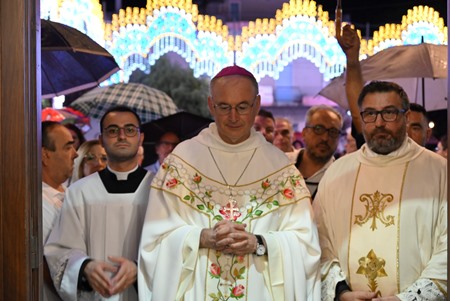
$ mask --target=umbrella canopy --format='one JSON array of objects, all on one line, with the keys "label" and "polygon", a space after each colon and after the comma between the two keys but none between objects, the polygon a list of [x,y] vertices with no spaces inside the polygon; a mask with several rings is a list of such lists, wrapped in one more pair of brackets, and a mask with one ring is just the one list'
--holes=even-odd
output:
[{"label": "umbrella canopy", "polygon": [[54,121],[59,122],[63,124],[70,123],[74,124],[81,128],[85,127],[90,125],[89,117],[86,116],[82,113],[74,109],[66,107],[59,109],[52,108],[50,107],[46,107],[41,110],[41,121]]},{"label": "umbrella canopy", "polygon": [[143,165],[145,166],[152,163],[157,160],[157,156],[155,152],[155,144],[165,132],[173,132],[179,137],[181,141],[194,137],[203,129],[207,127],[214,120],[183,111],[178,113],[149,122],[142,125],[141,130],[144,134],[144,158]]},{"label": "umbrella canopy", "polygon": [[[448,60],[447,55],[447,45],[436,45],[424,43],[417,45],[407,45],[391,47],[377,53],[361,62],[363,81],[384,80],[396,82],[404,88],[408,95],[411,102],[422,104],[428,111],[447,108],[447,64]],[[324,88],[318,93],[337,103],[344,108],[348,108],[348,104],[345,91],[345,74],[334,79]]]},{"label": "umbrella canopy", "polygon": [[94,87],[111,76],[120,69],[117,64],[114,58],[110,53],[89,37],[76,29],[63,24],[41,19],[41,67],[42,97],[47,98],[67,94]]},{"label": "umbrella canopy", "polygon": [[164,92],[150,87],[143,84],[131,83],[122,83],[109,86],[96,88],[84,94],[69,105],[90,117],[99,119],[111,107],[120,105],[124,105],[134,109],[141,119],[142,123],[144,123],[164,117],[173,114],[177,112],[177,107],[171,98]]}]

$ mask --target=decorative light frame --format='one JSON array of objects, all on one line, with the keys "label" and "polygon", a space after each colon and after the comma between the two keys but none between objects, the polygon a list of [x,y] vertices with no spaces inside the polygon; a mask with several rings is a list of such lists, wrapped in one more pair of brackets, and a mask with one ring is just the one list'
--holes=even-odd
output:
[{"label": "decorative light frame", "polygon": [[[175,52],[184,58],[197,77],[204,75],[211,77],[224,67],[235,63],[249,69],[258,80],[266,76],[276,79],[287,65],[298,58],[304,58],[312,62],[328,80],[341,74],[345,66],[345,57],[335,38],[334,20],[329,20],[329,14],[313,0],[293,0],[283,4],[282,9],[276,11],[275,17],[270,19],[258,19],[243,27],[240,36],[229,35],[227,26],[214,16],[202,15],[198,14],[198,7],[189,0],[148,0],[146,8],[131,8],[121,9],[118,14],[113,14],[111,23],[104,23],[101,5],[97,0],[41,0],[41,17],[63,23],[76,28],[87,34],[112,53],[122,70],[109,79],[107,83],[126,82],[133,71],[138,68],[149,73],[154,62],[167,52]],[[438,12],[427,6],[417,6],[407,11],[400,24],[388,24],[379,27],[370,40],[361,39],[361,60],[386,48],[398,45],[418,44],[422,42],[448,45],[447,28]]]}]

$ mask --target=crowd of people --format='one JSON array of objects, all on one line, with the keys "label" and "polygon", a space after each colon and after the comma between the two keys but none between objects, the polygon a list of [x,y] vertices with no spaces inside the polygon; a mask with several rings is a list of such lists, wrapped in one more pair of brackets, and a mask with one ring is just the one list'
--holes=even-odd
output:
[{"label": "crowd of people", "polygon": [[[157,161],[151,166],[141,167],[143,138],[140,117],[133,110],[122,106],[110,108],[101,119],[99,140],[84,142],[67,128],[55,122],[42,122],[42,178],[44,234],[44,253],[49,274],[45,281],[45,300],[215,300],[380,300],[447,300],[447,137],[440,140],[436,153],[423,147],[431,134],[425,109],[410,102],[402,87],[392,82],[377,81],[363,85],[358,57],[359,40],[354,29],[347,25],[338,40],[347,58],[346,90],[353,121],[352,129],[343,129],[343,116],[333,107],[322,105],[311,107],[306,114],[300,147],[295,147],[294,129],[290,121],[261,108],[258,82],[249,71],[236,65],[225,68],[211,79],[207,106],[215,121],[193,138],[183,141],[173,132],[164,133],[156,144]],[[347,139],[346,156],[335,157],[341,136]]]}]

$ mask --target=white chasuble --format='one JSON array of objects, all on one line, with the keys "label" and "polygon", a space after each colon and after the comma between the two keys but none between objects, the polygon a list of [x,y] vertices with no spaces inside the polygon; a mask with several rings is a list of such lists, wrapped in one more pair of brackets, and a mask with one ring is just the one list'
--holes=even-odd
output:
[{"label": "white chasuble", "polygon": [[[252,130],[252,136],[242,144],[230,145],[220,142],[214,124],[193,139],[181,143],[165,161],[152,182],[149,205],[142,234],[138,278],[140,299],[157,301],[176,300],[192,301],[275,300],[318,300],[320,293],[319,259],[320,251],[316,229],[313,222],[309,193],[300,174],[283,153],[265,141],[263,137]],[[211,228],[223,218],[246,225],[246,231],[262,235],[267,243],[268,254],[264,256],[249,254],[242,256],[227,254],[211,249],[199,248],[199,240],[202,229]]]},{"label": "white chasuble", "polygon": [[[390,296],[398,293],[398,264],[398,240],[399,214],[400,210],[404,175],[408,165],[403,163],[403,167],[395,166],[384,168],[380,174],[380,167],[364,165],[360,166],[356,180],[352,205],[349,246],[348,277],[352,290],[369,290],[375,292],[380,296]],[[370,244],[364,243],[370,241]]]},{"label": "white chasuble", "polygon": [[335,297],[336,285],[344,279],[352,291],[372,291],[383,297],[396,296],[401,300],[425,300],[436,301],[446,299],[447,261],[447,161],[438,155],[419,146],[408,137],[396,152],[386,155],[375,154],[365,145],[358,151],[336,160],[329,168],[320,182],[317,194],[313,204],[321,245],[322,301],[332,301]]}]

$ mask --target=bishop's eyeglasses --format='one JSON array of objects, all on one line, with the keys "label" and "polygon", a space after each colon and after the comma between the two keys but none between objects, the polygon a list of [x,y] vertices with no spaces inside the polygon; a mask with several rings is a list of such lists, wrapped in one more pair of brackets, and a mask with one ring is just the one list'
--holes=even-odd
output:
[{"label": "bishop's eyeglasses", "polygon": [[138,127],[134,125],[127,125],[123,127],[115,126],[116,125],[112,125],[105,128],[104,127],[104,132],[107,137],[111,138],[115,138],[119,136],[121,130],[125,131],[124,132],[125,136],[129,137],[133,137],[136,136],[139,131],[139,127]]},{"label": "bishop's eyeglasses", "polygon": [[245,115],[250,113],[255,103],[255,100],[258,95],[256,95],[255,98],[251,104],[247,102],[242,102],[235,106],[223,103],[215,104],[213,106],[216,111],[219,115],[227,115],[231,113],[232,109],[235,109],[238,114],[241,115]]},{"label": "bishop's eyeglasses", "polygon": [[364,123],[371,123],[375,122],[379,114],[380,115],[384,122],[392,122],[396,120],[397,120],[399,114],[401,113],[405,113],[406,111],[405,109],[389,108],[381,110],[378,111],[376,110],[371,110],[371,109],[363,111],[360,114]]}]

